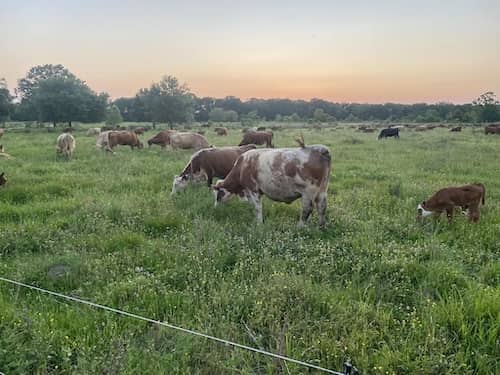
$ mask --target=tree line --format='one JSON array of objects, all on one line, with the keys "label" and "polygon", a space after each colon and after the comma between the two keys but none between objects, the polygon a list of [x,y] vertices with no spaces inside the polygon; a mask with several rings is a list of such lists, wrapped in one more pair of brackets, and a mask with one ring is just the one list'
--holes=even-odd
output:
[{"label": "tree line", "polygon": [[0,123],[8,120],[21,121],[51,122],[54,126],[59,123],[67,123],[70,127],[73,121],[88,123],[105,121],[114,124],[124,121],[162,123],[166,123],[173,127],[178,123],[203,122],[254,122],[262,120],[284,122],[296,122],[300,121],[317,122],[347,121],[436,122],[444,121],[461,122],[491,122],[500,121],[500,104],[493,92],[486,92],[469,104],[438,103],[434,104],[421,103],[411,104],[388,103],[382,104],[338,103],[318,99],[307,100],[274,99],[252,99],[245,101],[233,96],[222,98],[198,97],[192,93],[186,84],[182,84],[173,76],[165,76],[160,81],[138,91],[134,97],[123,97],[112,101],[107,93],[97,93],[62,65],[47,64],[32,67],[19,82],[12,96],[4,79],[0,79]]}]

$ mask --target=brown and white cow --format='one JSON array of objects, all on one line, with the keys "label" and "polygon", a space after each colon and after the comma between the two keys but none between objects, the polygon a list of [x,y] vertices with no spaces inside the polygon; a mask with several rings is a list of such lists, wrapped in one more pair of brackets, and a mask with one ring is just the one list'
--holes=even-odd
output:
[{"label": "brown and white cow", "polygon": [[263,222],[262,209],[262,194],[275,201],[290,203],[302,197],[302,211],[299,226],[305,225],[315,205],[319,216],[319,224],[322,229],[326,223],[327,192],[331,166],[331,158],[329,150],[326,146],[320,145],[305,146],[303,140],[299,141],[301,148],[260,149],[250,150],[241,155],[230,172],[224,180],[219,180],[213,187],[216,200],[215,205],[228,201],[234,194],[254,204],[257,220]]},{"label": "brown and white cow", "polygon": [[167,145],[170,144],[170,134],[171,134],[177,131],[175,130],[165,130],[160,132],[152,138],[147,141],[149,147],[150,147],[155,144],[160,145],[162,149],[166,148]]},{"label": "brown and white cow", "polygon": [[199,134],[191,132],[176,132],[170,134],[169,139],[170,137],[170,144],[173,150],[180,149],[193,149],[198,150],[210,147],[208,142],[205,137]]},{"label": "brown and white cow", "polygon": [[211,186],[214,177],[222,179],[226,177],[231,170],[235,162],[240,155],[249,150],[257,148],[255,145],[246,145],[242,146],[226,147],[214,148],[206,148],[198,151],[191,156],[190,160],[180,175],[174,177],[171,194],[174,194],[184,189],[191,182],[198,182],[206,180],[209,187]]},{"label": "brown and white cow", "polygon": [[241,146],[243,145],[250,144],[261,145],[266,144],[266,147],[270,147],[272,148],[275,146],[272,144],[273,138],[273,131],[247,131],[243,136],[243,138],[239,145]]},{"label": "brown and white cow", "polygon": [[130,146],[132,150],[136,147],[142,149],[144,145],[140,141],[135,133],[131,131],[113,131],[109,132],[108,137],[108,150],[113,152],[113,148],[118,145],[125,145]]},{"label": "brown and white cow", "polygon": [[74,150],[76,143],[74,137],[69,133],[63,133],[58,136],[57,140],[56,151],[57,155],[62,153],[67,159],[70,159]]},{"label": "brown and white cow", "polygon": [[417,206],[417,220],[421,221],[426,217],[432,215],[438,217],[445,211],[450,222],[452,221],[455,208],[459,208],[468,211],[468,216],[470,221],[478,222],[480,218],[480,205],[485,203],[485,188],[483,184],[477,183],[456,187],[450,187],[439,190],[432,196],[428,200],[424,201]]}]

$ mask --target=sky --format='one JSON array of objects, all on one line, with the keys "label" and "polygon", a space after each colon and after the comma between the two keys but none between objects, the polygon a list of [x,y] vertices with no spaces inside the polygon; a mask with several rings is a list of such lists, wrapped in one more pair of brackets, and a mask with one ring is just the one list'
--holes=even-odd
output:
[{"label": "sky", "polygon": [[172,75],[186,83],[197,96],[257,98],[323,99],[338,102],[382,103],[448,102],[468,103],[485,91],[493,91],[500,95],[500,0],[443,0],[439,1],[379,0],[238,1],[206,0],[162,1],[52,0],[0,0],[0,74],[12,90],[32,66],[42,64],[62,64],[97,92],[107,92],[114,98],[134,95],[140,89],[160,80],[163,75]]}]

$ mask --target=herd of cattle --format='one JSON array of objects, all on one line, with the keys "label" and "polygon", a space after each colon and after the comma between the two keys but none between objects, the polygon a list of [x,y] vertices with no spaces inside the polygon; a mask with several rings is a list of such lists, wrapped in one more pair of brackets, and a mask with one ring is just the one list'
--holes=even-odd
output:
[{"label": "herd of cattle", "polygon": [[[235,196],[254,205],[257,220],[262,223],[262,195],[275,201],[289,203],[301,198],[302,202],[302,211],[299,226],[304,226],[315,207],[319,217],[319,224],[322,229],[326,223],[327,192],[331,168],[331,156],[328,148],[323,145],[306,145],[303,138],[296,140],[299,148],[274,148],[272,131],[252,129],[245,132],[239,146],[215,147],[210,145],[205,137],[200,133],[163,130],[147,141],[149,147],[156,144],[165,149],[169,144],[173,150],[182,149],[194,149],[194,153],[180,175],[174,177],[171,194],[181,191],[190,183],[206,182],[215,195],[215,207]],[[481,184],[472,184],[459,187],[449,187],[438,191],[432,197],[417,206],[417,219],[420,220],[429,215],[439,216],[444,211],[451,222],[455,208],[461,209],[463,213],[467,213],[470,221],[479,222],[481,204],[485,202],[485,187]],[[113,153],[116,146],[121,145],[142,149],[143,145],[138,136],[144,134],[145,128],[139,128],[132,130],[115,130],[92,128],[86,134],[90,136],[96,136],[96,147]],[[70,160],[76,144],[70,128],[58,136],[56,149],[58,154],[62,154]],[[401,126],[394,126],[382,130],[377,138],[398,137]],[[485,134],[500,134],[500,126],[485,126]],[[227,129],[221,127],[214,129],[217,135],[227,135]],[[375,128],[359,127],[358,131],[373,132]],[[5,184],[7,180],[3,172],[0,176],[0,186]],[[450,132],[461,132],[461,127],[450,128]],[[0,144],[0,154],[6,154]],[[213,185],[213,178],[220,179]],[[256,147],[265,144],[265,149]],[[422,131],[420,127],[416,127],[415,131]],[[0,139],[4,130],[0,129]],[[432,130],[427,126],[425,130]]]}]

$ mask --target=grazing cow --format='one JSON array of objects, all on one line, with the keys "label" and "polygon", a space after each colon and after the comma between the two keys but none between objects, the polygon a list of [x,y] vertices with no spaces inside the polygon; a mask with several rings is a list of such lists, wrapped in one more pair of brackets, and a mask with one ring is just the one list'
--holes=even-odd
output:
[{"label": "grazing cow", "polygon": [[417,131],[421,132],[429,130],[427,127],[428,126],[422,125],[417,126],[415,127],[415,131]]},{"label": "grazing cow", "polygon": [[172,189],[172,194],[182,190],[187,186],[189,182],[197,182],[206,180],[209,187],[212,185],[213,178],[216,177],[221,179],[225,178],[232,168],[235,162],[240,155],[249,150],[257,148],[255,145],[244,145],[246,146],[231,147],[209,148],[201,149],[192,155],[189,162],[179,176],[174,177]]},{"label": "grazing cow", "polygon": [[241,155],[225,179],[217,182],[213,187],[216,200],[215,205],[228,201],[233,195],[238,195],[241,199],[249,201],[254,205],[258,222],[263,222],[262,209],[262,194],[275,201],[290,203],[302,197],[302,213],[298,226],[304,226],[315,205],[319,216],[319,224],[322,229],[326,225],[326,218],[327,192],[331,166],[331,160],[329,149],[322,145],[312,145],[306,147],[303,140],[297,140],[301,148],[262,149],[250,150]]},{"label": "grazing cow", "polygon": [[273,133],[270,131],[247,131],[243,136],[243,138],[239,145],[240,146],[248,144],[262,145],[266,143],[266,147],[274,148],[274,145],[272,144],[273,138]]},{"label": "grazing cow", "polygon": [[99,128],[89,128],[87,131],[87,136],[95,136],[100,134],[101,133],[101,129]]},{"label": "grazing cow", "polygon": [[140,128],[136,128],[132,131],[136,134],[139,135],[143,135],[145,132],[146,131],[144,127],[138,127]]},{"label": "grazing cow", "polygon": [[7,183],[7,179],[4,172],[3,171],[0,175],[0,186],[2,186],[6,184]]},{"label": "grazing cow", "polygon": [[176,132],[170,134],[169,139],[170,137],[170,144],[173,150],[180,149],[193,149],[198,150],[210,147],[208,142],[205,137],[199,134],[190,132]]},{"label": "grazing cow", "polygon": [[392,137],[399,138],[399,128],[385,128],[387,129],[382,129],[380,133],[379,134],[378,139]]},{"label": "grazing cow", "polygon": [[365,127],[365,128],[361,130],[364,133],[372,133],[376,131],[376,129],[375,128],[371,128]]},{"label": "grazing cow", "polygon": [[136,147],[142,150],[143,145],[140,141],[135,133],[130,131],[113,131],[109,132],[108,137],[108,141],[107,150],[112,152],[114,147],[118,145],[126,145],[130,146],[132,150]]},{"label": "grazing cow", "polygon": [[433,214],[438,218],[444,212],[446,212],[447,218],[451,222],[453,218],[454,210],[457,207],[468,211],[469,221],[478,222],[480,218],[480,204],[485,204],[485,188],[483,184],[476,183],[462,186],[445,188],[440,190],[427,200],[420,203],[417,207],[417,220],[421,222],[424,218]]},{"label": "grazing cow", "polygon": [[462,127],[460,126],[456,126],[458,127],[454,127],[450,129],[450,132],[460,132],[462,131]]},{"label": "grazing cow", "polygon": [[0,128],[0,137],[1,139],[4,134],[4,129],[2,128]]},{"label": "grazing cow", "polygon": [[170,144],[170,134],[171,134],[177,131],[174,130],[165,130],[160,132],[152,138],[147,141],[149,147],[150,147],[154,144],[160,145],[162,149],[166,148],[167,145]]},{"label": "grazing cow", "polygon": [[491,134],[500,134],[500,126],[494,125],[489,125],[491,126],[487,126],[483,129],[485,129],[485,133],[486,135]]},{"label": "grazing cow", "polygon": [[218,127],[214,128],[215,133],[220,136],[227,136],[228,134],[228,129],[224,127]]},{"label": "grazing cow", "polygon": [[67,158],[65,159],[70,159],[75,148],[76,143],[74,137],[69,133],[63,133],[58,136],[57,140],[56,151],[57,154],[62,154]]},{"label": "grazing cow", "polygon": [[65,127],[67,128],[63,129],[63,133],[72,133],[74,129],[71,127]]}]

